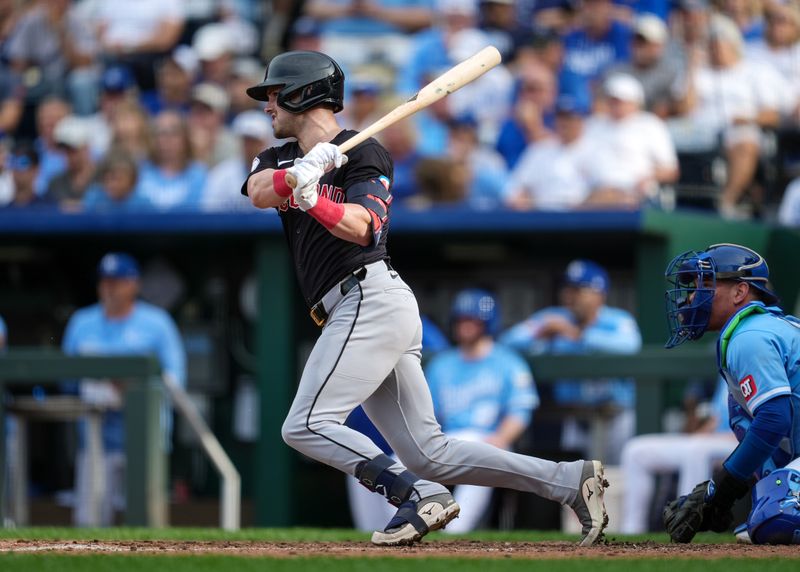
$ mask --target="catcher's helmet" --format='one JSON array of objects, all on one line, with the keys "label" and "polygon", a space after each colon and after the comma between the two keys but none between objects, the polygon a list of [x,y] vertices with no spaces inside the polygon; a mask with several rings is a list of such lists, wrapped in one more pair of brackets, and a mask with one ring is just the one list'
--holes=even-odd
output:
[{"label": "catcher's helmet", "polygon": [[779,300],[769,280],[769,268],[763,257],[751,249],[735,244],[722,243],[713,245],[701,252],[689,251],[678,256],[670,262],[665,273],[669,286],[666,292],[666,308],[671,336],[666,345],[667,349],[676,346],[687,340],[699,339],[707,329],[717,280],[733,280],[745,282],[760,291],[762,300],[768,304],[777,304]]},{"label": "catcher's helmet", "polygon": [[263,82],[246,90],[249,96],[260,101],[267,101],[269,88],[282,87],[277,96],[277,104],[291,113],[300,113],[319,105],[329,105],[335,113],[342,110],[344,93],[344,75],[338,64],[330,57],[319,52],[309,51],[290,51],[274,57],[270,62]]},{"label": "catcher's helmet", "polygon": [[762,479],[755,485],[752,495],[752,509],[748,517],[747,524],[748,533],[753,543],[758,544],[800,544],[800,471],[785,468],[774,471]]},{"label": "catcher's helmet", "polygon": [[453,302],[450,315],[451,321],[464,318],[474,319],[482,321],[488,334],[494,336],[497,332],[499,325],[499,311],[497,302],[490,292],[480,289],[466,289],[459,292],[456,296]]}]

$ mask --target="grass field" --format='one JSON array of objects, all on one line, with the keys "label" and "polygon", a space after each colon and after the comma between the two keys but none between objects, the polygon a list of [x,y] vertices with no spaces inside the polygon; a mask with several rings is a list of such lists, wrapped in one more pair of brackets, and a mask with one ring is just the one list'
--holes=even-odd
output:
[{"label": "grass field", "polygon": [[485,532],[453,537],[436,533],[416,548],[378,548],[370,546],[367,534],[351,530],[293,529],[249,529],[234,533],[211,529],[120,529],[28,528],[24,529],[0,529],[0,572],[124,572],[164,570],[170,572],[273,572],[376,572],[386,570],[405,572],[492,572],[542,571],[569,572],[624,570],[630,572],[734,572],[742,571],[779,572],[800,568],[800,547],[746,547],[734,544],[731,535],[701,534],[694,544],[686,547],[669,544],[664,534],[631,537],[610,534],[606,546],[579,549],[573,544],[577,537],[539,531]]}]

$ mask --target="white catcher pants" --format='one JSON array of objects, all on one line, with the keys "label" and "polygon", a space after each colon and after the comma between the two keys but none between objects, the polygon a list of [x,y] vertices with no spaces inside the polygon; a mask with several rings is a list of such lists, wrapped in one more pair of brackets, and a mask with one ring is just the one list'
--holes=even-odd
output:
[{"label": "white catcher pants", "polygon": [[657,434],[637,436],[629,440],[622,451],[622,465],[624,488],[622,533],[637,534],[647,532],[649,511],[652,499],[656,474],[678,472],[679,477],[677,495],[684,495],[690,493],[695,485],[711,478],[715,465],[725,459],[734,449],[738,443],[732,432],[719,433],[691,434]]},{"label": "white catcher pants", "polygon": [[421,478],[415,486],[423,497],[443,491],[442,484],[467,484],[509,488],[534,493],[562,504],[571,502],[576,498],[583,462],[579,461],[559,463],[509,452],[481,442],[470,442],[448,438],[442,431],[434,415],[432,400],[420,362],[422,329],[417,303],[413,293],[395,271],[389,271],[382,261],[367,266],[367,276],[334,307],[307,361],[295,398],[282,428],[284,441],[305,455],[352,475],[360,462],[370,460],[383,453],[368,437],[343,425],[348,415],[359,403],[395,452],[399,462],[391,468],[396,472],[409,469]]}]

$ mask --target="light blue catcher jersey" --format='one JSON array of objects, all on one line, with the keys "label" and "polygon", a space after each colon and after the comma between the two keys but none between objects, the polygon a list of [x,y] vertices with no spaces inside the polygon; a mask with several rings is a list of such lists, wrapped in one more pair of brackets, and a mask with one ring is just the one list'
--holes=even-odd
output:
[{"label": "light blue catcher jersey", "polygon": [[508,348],[495,344],[490,354],[479,360],[466,360],[458,349],[446,350],[436,355],[426,368],[426,376],[429,383],[437,418],[445,432],[472,430],[488,434],[494,432],[505,417],[512,416],[526,424],[530,422],[533,410],[538,407],[539,399],[529,366],[520,356]]},{"label": "light blue catcher jersey", "polygon": [[[68,322],[62,345],[63,351],[70,355],[157,355],[164,373],[172,374],[179,385],[186,386],[186,358],[181,338],[172,318],[163,310],[146,302],[137,301],[130,315],[122,319],[110,319],[106,317],[100,305],[96,304],[76,311]],[[103,423],[104,447],[109,450],[121,450],[124,446],[124,426],[122,412],[112,411],[106,414]],[[162,415],[162,422],[169,433],[171,417],[166,408]]]},{"label": "light blue catcher jersey", "polygon": [[731,403],[731,426],[738,438],[742,439],[755,413],[762,404],[777,396],[786,395],[791,397],[793,416],[791,425],[781,443],[779,452],[773,458],[777,467],[781,467],[798,456],[800,449],[800,359],[800,320],[793,316],[785,315],[778,307],[767,307],[758,301],[743,308],[733,316],[722,330],[717,344],[718,366],[727,383],[730,394],[735,403]]},{"label": "light blue catcher jersey", "polygon": [[[639,328],[633,316],[625,310],[602,306],[595,322],[585,329],[579,339],[574,340],[561,336],[543,340],[538,334],[543,324],[550,318],[557,316],[577,325],[573,312],[564,307],[546,308],[535,313],[500,336],[499,341],[517,350],[537,354],[575,354],[600,353],[631,354],[640,350],[642,342]],[[635,385],[633,381],[625,379],[590,380],[589,381],[561,380],[554,387],[554,398],[560,403],[576,403],[586,405],[595,405],[608,402],[615,403],[623,407],[633,407],[635,400]]]}]

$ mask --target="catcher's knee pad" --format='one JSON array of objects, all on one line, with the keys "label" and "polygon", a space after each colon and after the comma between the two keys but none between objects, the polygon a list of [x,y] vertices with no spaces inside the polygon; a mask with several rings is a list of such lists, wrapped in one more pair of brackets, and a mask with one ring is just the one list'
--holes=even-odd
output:
[{"label": "catcher's knee pad", "polygon": [[800,544],[800,472],[792,469],[783,468],[775,471],[763,478],[755,485],[752,495],[752,508],[747,521],[748,532],[752,542],[756,544]]},{"label": "catcher's knee pad", "polygon": [[356,466],[355,476],[362,485],[372,492],[377,492],[386,497],[391,504],[398,506],[408,499],[414,490],[413,484],[420,479],[410,471],[406,470],[398,474],[396,474],[388,469],[396,463],[388,456],[383,454],[368,461],[363,461]]}]

